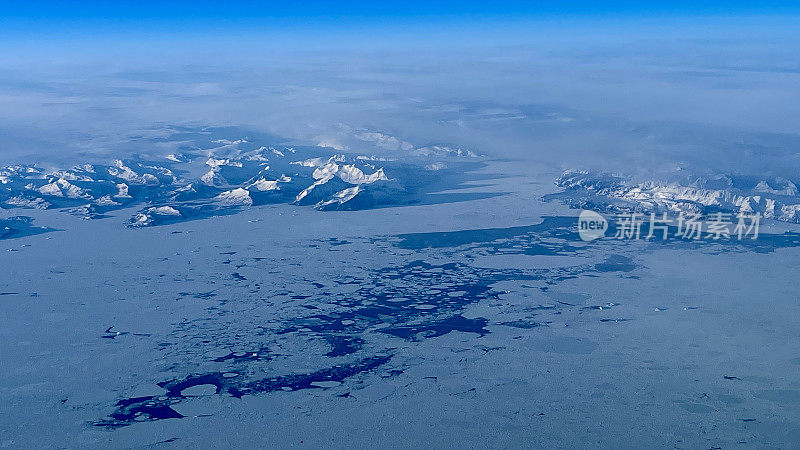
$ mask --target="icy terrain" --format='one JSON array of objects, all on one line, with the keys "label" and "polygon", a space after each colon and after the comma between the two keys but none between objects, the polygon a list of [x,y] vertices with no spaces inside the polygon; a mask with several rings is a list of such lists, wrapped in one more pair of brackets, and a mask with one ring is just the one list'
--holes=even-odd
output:
[{"label": "icy terrain", "polygon": [[[284,147],[209,134],[179,152],[50,169],[33,165],[4,168],[2,319],[0,444],[10,447],[258,446],[411,447],[630,447],[726,448],[744,443],[760,447],[788,447],[797,442],[800,359],[796,345],[797,294],[785,282],[796,274],[800,237],[790,223],[755,242],[581,241],[576,234],[576,214],[564,194],[625,201],[635,208],[672,207],[673,197],[652,194],[633,197],[618,178],[536,168],[470,154],[407,151],[402,159],[343,153],[329,147]],[[788,183],[767,182],[772,192],[753,186],[765,196],[795,197]]]},{"label": "icy terrain", "polygon": [[141,208],[128,220],[131,227],[153,226],[236,212],[243,207],[282,203],[311,206],[320,210],[352,210],[456,200],[432,193],[444,186],[464,181],[464,173],[481,166],[474,153],[458,150],[443,153],[420,149],[409,152],[401,158],[376,161],[370,157],[340,154],[330,147],[293,147],[278,149],[254,144],[244,139],[215,139],[213,135],[222,131],[212,129],[172,131],[169,136],[181,135],[181,153],[144,157],[133,155],[126,159],[77,164],[72,167],[47,170],[34,164],[0,167],[0,205],[7,209],[58,209],[86,219],[104,218],[112,211],[134,207]]},{"label": "icy terrain", "polygon": [[705,214],[714,211],[723,211],[733,214],[756,214],[769,219],[796,223],[800,222],[800,193],[795,183],[785,178],[779,177],[769,179],[752,176],[720,174],[706,177],[695,176],[683,183],[652,181],[636,183],[614,174],[581,170],[568,170],[558,178],[556,184],[565,189],[563,193],[548,195],[552,199],[562,199],[576,207],[596,208],[611,212],[629,211],[662,212],[666,211]]}]

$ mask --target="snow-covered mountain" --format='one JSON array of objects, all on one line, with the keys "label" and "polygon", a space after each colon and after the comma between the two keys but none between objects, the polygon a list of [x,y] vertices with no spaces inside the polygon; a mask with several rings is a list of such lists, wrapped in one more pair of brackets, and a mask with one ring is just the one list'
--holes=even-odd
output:
[{"label": "snow-covered mountain", "polygon": [[800,223],[800,198],[797,185],[790,180],[783,178],[759,179],[753,177],[723,174],[707,177],[697,177],[681,182],[666,182],[656,181],[634,182],[628,178],[607,173],[581,170],[567,170],[555,181],[564,191],[547,197],[551,199],[559,199],[579,208],[594,208],[613,212],[628,211],[680,211],[704,214],[717,211],[752,214],[757,213],[768,219]]},{"label": "snow-covered mountain", "polygon": [[[228,213],[246,207],[278,203],[289,203],[324,210],[350,210],[424,203],[422,196],[434,191],[433,186],[449,176],[463,174],[466,166],[475,166],[475,161],[458,163],[465,156],[458,153],[440,153],[409,156],[400,160],[342,154],[330,147],[294,147],[278,148],[257,146],[245,139],[217,139],[185,147],[181,151],[158,157],[117,159],[105,164],[82,164],[66,169],[46,170],[36,165],[19,165],[0,168],[0,209],[57,209],[89,219],[107,217],[107,212],[140,204],[142,208],[129,220],[129,226],[137,227],[157,225]],[[447,170],[431,171],[425,169],[433,164]]]}]

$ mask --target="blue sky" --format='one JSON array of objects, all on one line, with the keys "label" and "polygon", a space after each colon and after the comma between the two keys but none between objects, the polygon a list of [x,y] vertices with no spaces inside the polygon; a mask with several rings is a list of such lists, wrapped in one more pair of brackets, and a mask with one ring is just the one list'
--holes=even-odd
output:
[{"label": "blue sky", "polygon": [[800,13],[800,5],[796,1],[770,0],[757,2],[737,0],[721,1],[678,1],[650,2],[625,0],[608,2],[573,0],[539,2],[521,1],[361,1],[343,0],[263,2],[249,1],[176,1],[126,0],[110,2],[32,0],[23,2],[0,1],[0,46],[13,53],[20,43],[33,47],[16,49],[22,54],[34,54],[38,48],[55,48],[60,52],[66,51],[65,40],[73,40],[79,47],[94,48],[115,43],[154,41],[172,45],[180,41],[198,44],[233,39],[234,43],[269,38],[278,47],[389,47],[405,44],[410,46],[434,42],[439,44],[456,43],[514,44],[533,35],[563,38],[580,33],[597,37],[617,33],[638,33],[637,29],[673,34],[685,30],[699,31],[720,26],[732,30],[748,28],[767,33],[776,28],[792,30]]},{"label": "blue sky", "polygon": [[739,0],[717,1],[666,1],[662,2],[620,1],[605,2],[572,0],[537,2],[515,0],[496,2],[463,0],[459,1],[354,1],[350,0],[270,2],[242,1],[233,2],[215,1],[133,1],[127,0],[103,3],[91,1],[49,1],[34,0],[23,2],[6,2],[2,8],[3,16],[33,19],[127,19],[150,18],[176,19],[189,17],[200,18],[274,18],[398,17],[484,15],[594,14],[621,13],[646,14],[724,14],[797,12],[800,8],[795,1],[768,0],[756,2]]},{"label": "blue sky", "polygon": [[572,0],[536,2],[514,0],[498,2],[486,1],[354,1],[350,0],[326,1],[261,2],[249,1],[133,1],[127,0],[110,2],[33,0],[22,2],[4,1],[0,5],[0,18],[7,32],[11,29],[22,31],[27,27],[53,28],[84,26],[89,28],[113,24],[117,26],[164,26],[182,28],[211,22],[233,26],[249,23],[267,23],[272,26],[293,25],[310,21],[337,24],[342,27],[367,21],[403,22],[496,19],[516,19],[556,17],[587,17],[622,16],[631,17],[688,16],[775,15],[798,14],[800,7],[796,1],[772,0],[755,2],[738,0],[718,1],[675,1],[653,2],[627,0],[607,2]]}]

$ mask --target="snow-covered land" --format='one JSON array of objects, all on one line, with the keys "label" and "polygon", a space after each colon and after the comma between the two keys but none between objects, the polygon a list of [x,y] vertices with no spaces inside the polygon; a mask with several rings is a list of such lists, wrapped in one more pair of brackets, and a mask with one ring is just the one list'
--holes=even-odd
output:
[{"label": "snow-covered land", "polygon": [[564,189],[563,193],[552,195],[548,198],[559,198],[577,207],[593,207],[616,211],[667,211],[701,213],[724,211],[732,213],[759,214],[765,218],[796,223],[800,223],[800,197],[796,183],[784,178],[760,179],[749,177],[722,174],[712,177],[695,177],[684,182],[661,182],[657,181],[637,182],[613,174],[569,169],[556,180],[556,185]]}]

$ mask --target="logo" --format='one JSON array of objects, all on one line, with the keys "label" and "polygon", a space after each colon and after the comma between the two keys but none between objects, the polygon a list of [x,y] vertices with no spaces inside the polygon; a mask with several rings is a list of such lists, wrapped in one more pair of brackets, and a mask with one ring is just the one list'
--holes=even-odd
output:
[{"label": "logo", "polygon": [[608,228],[608,224],[605,218],[597,212],[588,210],[583,210],[580,214],[578,220],[578,232],[581,239],[585,241],[592,241],[604,237]]}]

